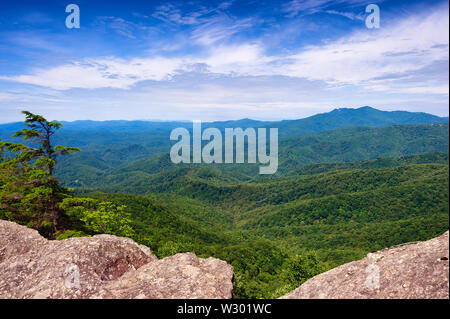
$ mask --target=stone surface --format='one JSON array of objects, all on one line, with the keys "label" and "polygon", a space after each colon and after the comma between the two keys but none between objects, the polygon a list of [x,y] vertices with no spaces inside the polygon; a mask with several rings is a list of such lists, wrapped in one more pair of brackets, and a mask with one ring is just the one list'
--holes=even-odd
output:
[{"label": "stone surface", "polygon": [[17,255],[20,255],[37,248],[41,246],[48,241],[44,238],[35,230],[24,227],[15,223],[0,220],[0,263],[7,259]]},{"label": "stone surface", "polygon": [[373,253],[368,254],[366,258],[345,264],[310,279],[295,290],[282,297],[284,299],[338,298],[343,299],[369,298],[400,299],[449,299],[449,231],[439,237],[423,242],[409,243],[392,247]]},{"label": "stone surface", "polygon": [[136,244],[133,240],[109,235],[99,235],[91,237],[72,238],[59,241],[50,241],[40,236],[36,231],[14,223],[0,220],[0,298],[187,298],[231,298],[233,273],[232,267],[225,262],[214,258],[201,259],[190,253],[179,254],[159,260],[153,255],[148,247]]},{"label": "stone surface", "polygon": [[119,280],[108,285],[102,297],[109,298],[161,298],[182,299],[187,297],[192,298],[221,298],[228,299],[232,297],[232,291],[233,287],[232,283],[233,273],[232,267],[225,262],[211,257],[207,259],[200,259],[191,253],[182,253],[147,264],[135,271],[128,272]]}]

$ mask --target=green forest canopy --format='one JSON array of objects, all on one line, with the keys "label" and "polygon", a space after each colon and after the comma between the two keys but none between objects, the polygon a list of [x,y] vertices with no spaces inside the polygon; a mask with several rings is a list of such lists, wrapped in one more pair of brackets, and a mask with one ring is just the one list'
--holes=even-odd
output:
[{"label": "green forest canopy", "polygon": [[[162,146],[155,140],[160,155],[148,156],[149,145],[138,141],[128,145],[105,144],[96,151],[92,148],[64,158],[57,155],[67,155],[79,150],[72,147],[66,148],[47,143],[44,135],[22,129],[18,135],[29,137],[25,143],[1,142],[0,147],[0,217],[36,228],[47,237],[60,239],[104,233],[126,236],[148,246],[160,258],[180,252],[191,251],[202,257],[214,256],[232,264],[236,275],[233,294],[237,298],[260,298],[277,297],[293,289],[310,277],[343,263],[363,257],[369,252],[404,242],[433,238],[448,229],[448,124],[419,125],[400,125],[376,128],[360,127],[341,128],[311,135],[291,136],[280,141],[280,173],[275,176],[259,177],[250,165],[191,165],[177,166],[171,163]],[[52,137],[61,126],[32,113],[26,113],[28,124],[53,129]],[[134,161],[127,160],[128,154],[140,154],[145,158]],[[56,176],[52,170],[57,165]],[[39,127],[27,127],[35,131]]]}]

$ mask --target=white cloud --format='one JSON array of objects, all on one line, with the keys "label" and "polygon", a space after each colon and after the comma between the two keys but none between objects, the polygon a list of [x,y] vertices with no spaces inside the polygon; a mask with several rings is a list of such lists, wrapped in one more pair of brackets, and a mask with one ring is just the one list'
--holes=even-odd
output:
[{"label": "white cloud", "polygon": [[140,81],[147,80],[152,80],[159,81],[168,78],[176,69],[182,65],[180,60],[157,57],[149,59],[142,59],[138,58],[130,60],[125,60],[114,58],[95,60],[85,60],[81,62],[76,62],[59,66],[45,70],[35,70],[33,75],[24,75],[9,77],[0,77],[1,79],[47,87],[59,90],[65,90],[75,88],[95,89],[108,87],[113,88],[127,89],[132,85]]},{"label": "white cloud", "polygon": [[283,11],[286,12],[288,17],[293,17],[299,14],[300,12],[305,11],[311,10],[316,11],[318,10],[330,2],[329,0],[293,0],[283,5]]},{"label": "white cloud", "polygon": [[325,12],[329,14],[340,15],[352,20],[361,20],[361,21],[365,20],[365,18],[364,14],[360,13],[361,14],[356,14],[352,12],[342,12],[334,10],[326,10]]},{"label": "white cloud", "polygon": [[[201,55],[174,57],[147,57],[128,59],[109,58],[84,60],[47,69],[34,70],[31,74],[15,76],[2,76],[0,79],[36,85],[61,90],[76,88],[94,89],[99,88],[108,88],[128,89],[139,82],[147,80],[160,81],[170,80],[174,75],[191,71],[200,72],[192,65],[202,65],[202,71],[235,76],[286,76],[324,82],[334,86],[350,85],[363,87],[368,90],[379,91],[446,93],[441,87],[448,84],[448,76],[440,76],[437,80],[433,74],[428,74],[422,70],[440,61],[448,61],[449,16],[447,10],[436,10],[432,14],[412,16],[392,26],[381,27],[379,30],[365,29],[344,38],[325,44],[304,48],[296,54],[285,56],[266,55],[262,43],[251,43],[208,46]],[[203,41],[215,41],[220,34]]]},{"label": "white cloud", "polygon": [[103,16],[97,18],[97,23],[103,26],[107,26],[109,28],[113,30],[117,33],[121,35],[131,39],[135,39],[134,30],[137,27],[134,23],[127,21],[122,18],[111,16]]},{"label": "white cloud", "polygon": [[0,79],[36,85],[61,90],[76,88],[94,89],[107,87],[112,88],[127,89],[141,81],[150,80],[157,81],[168,80],[174,75],[191,70],[193,65],[206,64],[212,72],[221,73],[232,73],[237,72],[241,75],[245,72],[252,73],[252,67],[259,67],[264,60],[260,47],[254,43],[234,46],[214,48],[205,59],[189,57],[181,58],[166,58],[162,57],[142,58],[136,58],[129,60],[115,58],[89,59],[48,69],[37,69],[32,74],[7,77],[0,75]]},{"label": "white cloud", "polygon": [[422,94],[449,94],[449,86],[447,85],[442,85],[440,86],[427,86],[415,87],[411,87],[400,89],[398,91],[403,93]]},{"label": "white cloud", "polygon": [[210,46],[217,42],[221,40],[230,38],[231,36],[248,28],[252,26],[252,18],[238,19],[233,19],[226,15],[222,14],[210,19],[206,22],[197,27],[193,30],[191,38],[196,42],[202,45],[206,46]]},{"label": "white cloud", "polygon": [[[232,5],[232,2],[224,2],[215,7],[199,6],[201,7],[196,6],[193,10],[189,11],[185,8],[181,9],[179,5],[175,5],[171,3],[166,3],[157,7],[156,11],[151,15],[155,18],[165,22],[170,23],[184,25],[195,25],[207,22],[210,20],[210,15],[218,14],[222,14],[223,10],[225,10]],[[184,5],[186,5],[189,7],[193,3],[188,3]]]},{"label": "white cloud", "polygon": [[[300,14],[311,14],[322,11],[331,6],[338,4],[345,4],[348,6],[352,6],[364,4],[369,3],[365,0],[292,0],[282,6],[283,12],[286,12],[287,16],[291,18],[296,16]],[[379,3],[383,0],[378,0],[377,3]]]},{"label": "white cloud", "polygon": [[256,44],[245,44],[243,45],[220,46],[211,50],[210,55],[204,61],[210,68],[211,72],[225,74],[252,75],[261,75],[269,73],[267,63],[271,62],[274,58],[265,55],[260,45]]},{"label": "white cloud", "polygon": [[169,3],[159,6],[152,16],[165,22],[170,22],[178,24],[187,24],[187,25],[199,23],[199,18],[207,12],[203,11],[199,12],[195,12],[188,14],[183,15],[180,9],[172,4]]},{"label": "white cloud", "polygon": [[444,11],[438,11],[425,17],[412,17],[391,28],[382,28],[376,31],[367,29],[356,33],[351,36],[326,45],[311,47],[297,54],[290,57],[294,62],[287,64],[285,70],[286,75],[305,77],[312,80],[322,80],[332,83],[342,83],[358,85],[377,78],[392,75],[406,74],[426,67],[436,61],[448,60],[448,34],[449,20],[448,13]]}]

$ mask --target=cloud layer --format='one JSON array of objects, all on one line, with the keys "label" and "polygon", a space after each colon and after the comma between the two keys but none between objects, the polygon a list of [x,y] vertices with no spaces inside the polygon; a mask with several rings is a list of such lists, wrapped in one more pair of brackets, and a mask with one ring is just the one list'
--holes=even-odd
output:
[{"label": "cloud layer", "polygon": [[[45,69],[35,70],[30,74],[6,77],[0,79],[43,86],[59,90],[78,88],[92,89],[99,88],[113,88],[128,89],[140,81],[169,81],[173,76],[190,70],[195,66],[203,65],[205,72],[239,76],[279,75],[323,81],[331,85],[361,85],[378,90],[389,90],[392,84],[399,85],[401,79],[415,77],[414,72],[440,61],[448,60],[449,17],[447,13],[440,10],[425,16],[413,16],[389,28],[383,28],[378,31],[366,30],[360,31],[327,44],[302,48],[298,53],[290,55],[267,55],[262,43],[249,43],[212,47],[208,46],[216,38],[224,36],[233,30],[222,29],[222,34],[210,29],[207,36],[204,32],[194,33],[193,37],[206,46],[202,58],[189,55],[178,57],[168,58],[160,56],[123,59],[112,57],[97,59],[88,59]],[[429,83],[433,88],[435,84],[439,89],[429,89],[428,91],[442,92],[442,84]],[[422,84],[426,74],[416,80]],[[403,90],[413,92],[413,89],[403,88]],[[204,28],[209,28],[207,23]]]},{"label": "cloud layer", "polygon": [[[323,38],[319,43],[279,49],[269,46],[263,35],[243,36],[259,24],[269,25],[274,30],[282,28],[280,22],[256,16],[235,17],[225,11],[234,4],[227,2],[211,7],[203,6],[189,12],[172,4],[159,5],[151,15],[138,14],[139,19],[155,19],[163,21],[166,28],[189,28],[184,32],[175,33],[173,39],[160,39],[156,48],[142,50],[141,54],[113,55],[72,59],[68,62],[34,68],[16,75],[0,75],[0,83],[9,83],[11,88],[0,93],[0,103],[6,105],[31,101],[38,106],[52,108],[57,101],[68,106],[77,103],[90,106],[104,104],[134,108],[136,117],[144,118],[142,110],[150,110],[160,118],[166,118],[168,114],[178,116],[188,109],[201,115],[208,108],[210,119],[228,115],[238,118],[258,115],[265,118],[278,117],[277,109],[288,117],[296,117],[324,110],[333,106],[356,106],[369,104],[389,109],[389,105],[406,106],[409,100],[409,110],[420,110],[421,102],[441,110],[433,112],[443,114],[442,106],[448,103],[449,17],[447,4],[436,6],[434,10],[420,11],[382,22],[381,29],[357,28],[336,38]],[[289,19],[302,15],[326,14],[364,25],[362,13],[330,9],[330,1],[293,1],[279,7],[280,12]],[[148,32],[161,32],[144,26],[138,21],[132,22],[112,16],[96,17],[96,23],[111,29],[118,35],[133,41],[137,40],[136,30]],[[32,94],[17,94],[12,88],[16,86],[23,92],[25,85]],[[350,3],[357,6],[361,1],[354,0]]]}]

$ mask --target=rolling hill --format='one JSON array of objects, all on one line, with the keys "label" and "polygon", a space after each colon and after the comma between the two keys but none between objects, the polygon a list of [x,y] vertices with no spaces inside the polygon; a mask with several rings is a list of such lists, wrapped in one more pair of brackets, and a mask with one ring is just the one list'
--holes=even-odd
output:
[{"label": "rolling hill", "polygon": [[[277,298],[299,285],[289,280],[291,269],[301,267],[320,271],[360,258],[369,252],[405,242],[428,239],[441,234],[449,226],[449,179],[448,164],[449,132],[448,119],[422,113],[380,111],[369,107],[356,109],[340,109],[299,120],[269,122],[246,120],[204,123],[203,128],[216,127],[222,130],[227,127],[279,127],[279,171],[272,176],[259,176],[258,171],[259,164],[173,164],[168,155],[171,144],[169,137],[171,129],[180,126],[189,128],[192,124],[184,122],[114,121],[99,122],[89,121],[66,122],[54,141],[58,144],[82,147],[83,151],[59,161],[56,173],[62,184],[71,188],[74,194],[126,206],[134,230],[133,239],[150,247],[157,256],[164,257],[180,252],[193,252],[201,257],[215,256],[232,264],[235,272],[234,296],[238,298]],[[6,141],[22,124],[13,123],[0,126],[0,137]]]},{"label": "rolling hill", "polygon": [[[448,154],[435,154],[375,160],[348,164],[322,164],[309,167],[305,174],[291,175],[242,182],[220,171],[205,167],[185,167],[141,176],[125,173],[115,179],[111,179],[99,189],[109,193],[91,192],[87,190],[77,190],[78,194],[115,202],[126,205],[132,214],[137,232],[136,240],[150,246],[161,256],[182,252],[191,251],[201,256],[212,256],[225,260],[233,265],[236,273],[236,297],[256,298],[267,297],[278,297],[290,289],[285,280],[285,272],[293,258],[298,255],[304,256],[312,252],[329,268],[363,257],[369,252],[405,242],[429,239],[448,229],[449,221]],[[134,181],[138,178],[144,185]]]},{"label": "rolling hill", "polygon": [[[347,163],[375,159],[379,157],[395,157],[436,152],[448,153],[449,129],[448,124],[432,124],[428,125],[399,125],[380,128],[356,127],[343,128],[332,131],[303,136],[298,136],[281,139],[279,143],[279,167],[277,176],[294,174],[308,165],[323,163]],[[138,152],[142,147],[133,144],[119,149],[117,153],[111,152],[103,153],[99,150],[96,155],[92,152],[82,152],[61,161],[57,175],[65,185],[72,187],[99,188],[102,184],[120,186],[121,190],[128,189],[131,184],[144,188],[155,178],[157,173],[185,167],[195,167],[199,164],[173,164],[166,153],[120,165],[117,158],[134,152]],[[259,176],[258,171],[259,164],[208,164],[207,167],[222,171],[228,179],[249,180]]]}]

